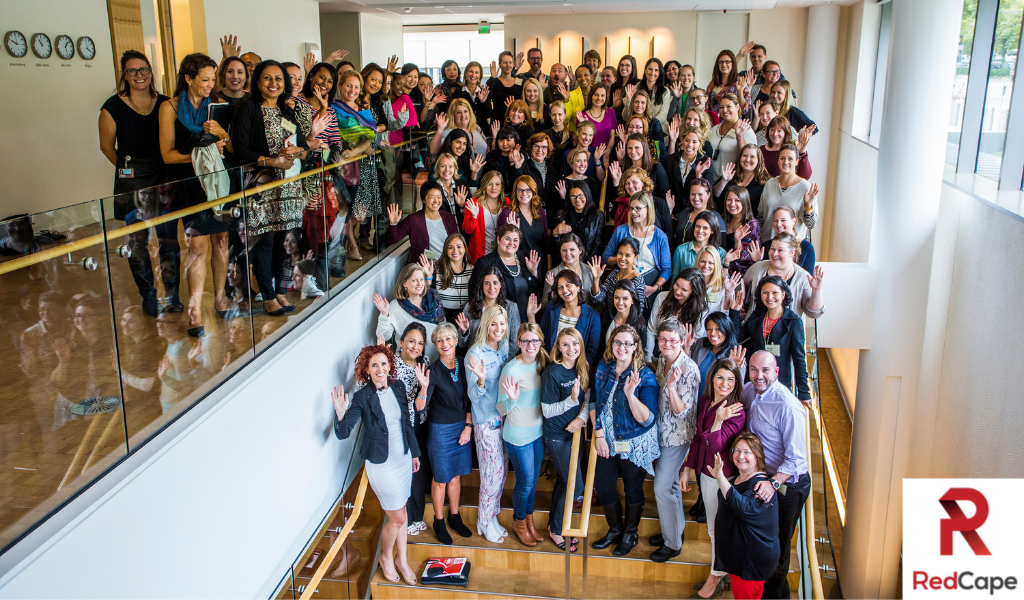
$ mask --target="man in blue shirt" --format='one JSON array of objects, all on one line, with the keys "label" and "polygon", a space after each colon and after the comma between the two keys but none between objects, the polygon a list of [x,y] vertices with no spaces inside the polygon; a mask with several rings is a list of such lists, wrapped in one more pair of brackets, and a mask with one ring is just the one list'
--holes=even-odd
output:
[{"label": "man in blue shirt", "polygon": [[764,584],[764,598],[790,598],[788,576],[792,538],[804,503],[808,498],[811,487],[807,458],[806,412],[800,401],[778,380],[779,369],[774,355],[764,350],[753,353],[749,365],[749,382],[744,386],[742,400],[747,413],[747,428],[761,438],[766,462],[766,472],[771,478],[770,482],[760,482],[755,489],[757,496],[767,502],[778,492],[778,507],[780,555],[778,569]]}]

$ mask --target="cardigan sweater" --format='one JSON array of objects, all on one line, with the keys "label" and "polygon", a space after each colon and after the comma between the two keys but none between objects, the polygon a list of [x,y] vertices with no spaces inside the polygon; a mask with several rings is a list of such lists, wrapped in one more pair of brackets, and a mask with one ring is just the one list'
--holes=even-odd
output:
[{"label": "cardigan sweater", "polygon": [[[483,205],[483,200],[479,201],[480,208],[475,218],[470,210],[464,209],[462,228],[467,236],[468,250],[470,261],[475,264],[481,257],[487,254],[486,241],[486,214],[487,210]],[[498,213],[494,215],[496,233],[498,226],[498,220],[501,210],[511,205],[507,198],[503,198]]]},{"label": "cardigan sweater", "polygon": [[[387,238],[389,246],[394,244],[405,237],[409,236],[411,247],[409,258],[409,263],[416,263],[425,250],[430,248],[430,240],[424,211],[420,210],[410,215],[395,225],[389,225],[387,229]],[[450,235],[459,231],[458,225],[455,215],[442,209],[439,213],[447,234]]]},{"label": "cardigan sweater", "polygon": [[[668,239],[665,233],[655,226],[652,242],[649,247],[655,261],[655,266],[659,275],[667,281],[671,274],[671,258]],[[627,237],[632,237],[627,223],[616,228],[602,256],[602,261],[606,263],[611,256],[617,251],[618,244]]]}]

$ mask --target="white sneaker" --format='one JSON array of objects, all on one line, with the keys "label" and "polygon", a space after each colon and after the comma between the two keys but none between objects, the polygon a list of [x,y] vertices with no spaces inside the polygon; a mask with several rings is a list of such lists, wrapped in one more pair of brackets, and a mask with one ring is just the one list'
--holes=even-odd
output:
[{"label": "white sneaker", "polygon": [[407,531],[408,535],[413,536],[418,535],[421,530],[419,528],[416,523],[412,524],[407,527]]},{"label": "white sneaker", "polygon": [[423,521],[419,521],[413,524],[417,527],[418,531],[424,531],[428,528],[427,527],[426,523]]}]

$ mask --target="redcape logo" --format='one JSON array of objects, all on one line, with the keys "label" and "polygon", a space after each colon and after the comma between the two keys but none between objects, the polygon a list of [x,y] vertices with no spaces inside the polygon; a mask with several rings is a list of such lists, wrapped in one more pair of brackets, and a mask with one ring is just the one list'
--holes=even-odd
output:
[{"label": "redcape logo", "polygon": [[930,480],[904,479],[903,516],[904,543],[903,548],[904,574],[903,591],[906,598],[968,597],[974,596],[1024,597],[1024,590],[1019,586],[1024,564],[1019,547],[1023,528],[1014,501],[1024,495],[1024,480],[988,480],[984,479]]}]

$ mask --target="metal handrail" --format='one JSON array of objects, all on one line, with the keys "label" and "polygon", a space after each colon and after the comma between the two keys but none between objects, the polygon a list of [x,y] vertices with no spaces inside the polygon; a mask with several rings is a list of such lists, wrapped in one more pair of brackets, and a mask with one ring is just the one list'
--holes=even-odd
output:
[{"label": "metal handrail", "polygon": [[301,595],[299,600],[308,600],[316,590],[334,559],[343,546],[361,514],[368,481],[365,468],[362,473],[354,503],[354,509],[332,545],[328,550],[321,564],[315,572]]},{"label": "metal handrail", "polygon": [[[111,230],[64,244],[41,250],[41,251],[0,263],[0,275],[8,273],[46,261],[64,256],[76,251],[100,244],[106,244],[111,240],[194,214],[230,202],[260,193],[296,181],[321,174],[325,171],[378,154],[380,150],[352,157],[289,177],[264,184],[220,198],[212,200]],[[426,136],[419,136],[392,146],[396,148],[415,143]]]}]

